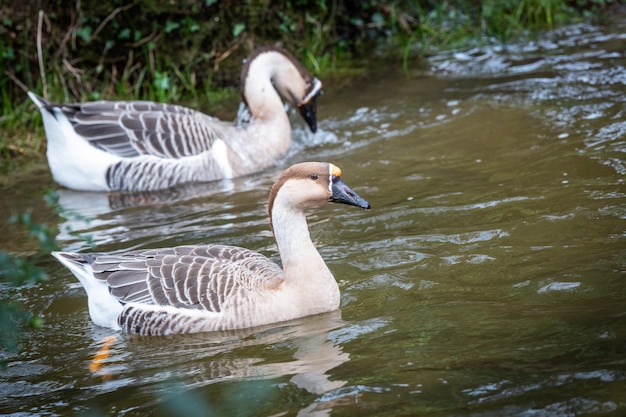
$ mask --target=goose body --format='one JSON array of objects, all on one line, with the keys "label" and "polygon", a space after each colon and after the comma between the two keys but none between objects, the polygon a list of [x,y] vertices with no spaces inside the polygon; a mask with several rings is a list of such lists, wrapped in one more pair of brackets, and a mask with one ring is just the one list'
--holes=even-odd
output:
[{"label": "goose body", "polygon": [[46,101],[32,92],[27,93],[41,112],[48,142],[47,157],[54,180],[67,188],[90,191],[108,191],[121,190],[144,191],[162,189],[184,183],[210,181],[241,176],[264,169],[286,154],[291,144],[291,126],[281,97],[298,108],[312,131],[316,131],[316,98],[321,92],[321,82],[310,74],[293,56],[283,49],[273,46],[255,50],[244,63],[241,75],[242,100],[236,123],[223,122],[187,107],[146,101],[102,101],[68,104],[57,104]]},{"label": "goose body", "polygon": [[294,165],[283,172],[271,189],[268,207],[270,222],[282,263],[282,268],[258,253],[239,247],[219,245],[182,246],[171,248],[138,250],[117,254],[82,254],[53,251],[54,256],[78,278],[87,292],[90,315],[94,323],[133,334],[154,335],[248,328],[336,310],[340,306],[339,288],[335,279],[311,240],[305,215],[307,209],[332,203],[341,203],[369,209],[370,205],[342,181],[340,168],[328,163],[307,162]]}]

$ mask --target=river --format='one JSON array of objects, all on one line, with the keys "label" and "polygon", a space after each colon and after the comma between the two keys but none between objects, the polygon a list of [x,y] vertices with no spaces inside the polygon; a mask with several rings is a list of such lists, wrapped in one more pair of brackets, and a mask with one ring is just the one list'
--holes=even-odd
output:
[{"label": "river", "polygon": [[[373,205],[370,212],[345,206],[320,209],[308,215],[312,238],[338,281],[342,295],[341,311],[247,331],[160,337],[129,337],[90,323],[86,295],[72,274],[48,255],[37,260],[51,278],[43,283],[2,290],[45,319],[44,328],[22,333],[20,353],[2,353],[8,367],[0,370],[0,414],[23,416],[99,415],[136,416],[204,415],[273,416],[281,415],[474,416],[532,416],[625,415],[626,407],[626,20],[620,19],[611,26],[574,25],[549,32],[536,41],[438,54],[430,58],[427,67],[403,74],[399,64],[375,70],[342,87],[328,86],[318,102],[319,132],[312,136],[294,115],[294,150],[275,168],[238,180],[188,186],[147,196],[69,192],[54,185],[46,168],[23,176],[3,192],[2,217],[31,208],[58,231],[56,238],[63,251],[109,251],[202,243],[223,243],[251,248],[279,260],[268,225],[266,202],[270,185],[285,166],[305,160],[328,160],[342,168],[344,180]],[[35,246],[17,226],[2,225],[2,247],[18,254],[30,254]],[[46,186],[56,190],[66,217],[42,208],[41,189]],[[90,363],[107,336],[116,337],[101,367],[90,371]]]}]

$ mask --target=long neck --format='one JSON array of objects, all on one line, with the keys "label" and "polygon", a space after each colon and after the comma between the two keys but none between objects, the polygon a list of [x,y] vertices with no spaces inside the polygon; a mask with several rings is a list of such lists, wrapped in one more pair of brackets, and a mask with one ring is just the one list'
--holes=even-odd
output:
[{"label": "long neck", "polygon": [[272,218],[274,233],[284,270],[286,275],[298,278],[302,271],[315,272],[318,270],[302,269],[303,267],[314,266],[323,266],[322,271],[329,272],[321,256],[311,241],[309,230],[304,213],[298,210],[294,210],[282,209],[275,206],[274,214]]},{"label": "long neck", "polygon": [[274,205],[272,218],[274,234],[283,266],[285,277],[285,285],[296,289],[297,295],[320,311],[328,311],[339,307],[339,289],[335,279],[311,240],[305,216],[302,211]]},{"label": "long neck", "polygon": [[276,118],[280,115],[286,120],[288,120],[284,109],[283,103],[273,83],[274,80],[279,77],[280,69],[286,65],[290,65],[286,58],[280,54],[276,53],[267,53],[257,56],[251,63],[244,78],[243,95],[254,120],[261,120],[265,121]]},{"label": "long neck", "polygon": [[253,138],[252,143],[261,143],[265,151],[271,153],[270,158],[274,159],[284,155],[291,145],[291,125],[283,103],[272,81],[277,75],[277,68],[284,63],[285,58],[276,53],[261,54],[250,64],[243,88],[243,95],[252,119],[248,129],[249,136]]}]

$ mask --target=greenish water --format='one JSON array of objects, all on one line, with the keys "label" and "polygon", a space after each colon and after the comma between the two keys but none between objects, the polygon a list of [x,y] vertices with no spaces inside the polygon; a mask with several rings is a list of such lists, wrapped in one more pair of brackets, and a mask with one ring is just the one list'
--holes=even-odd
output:
[{"label": "greenish water", "polygon": [[[129,416],[195,415],[190,410],[204,410],[196,415],[374,415],[482,416],[626,415],[626,139],[626,26],[609,27],[576,26],[553,32],[541,42],[514,45],[506,50],[488,48],[432,57],[429,70],[406,77],[396,69],[381,70],[338,91],[329,87],[318,104],[321,132],[312,137],[298,125],[293,153],[275,169],[235,181],[196,185],[154,195],[112,196],[59,190],[62,205],[92,219],[89,223],[45,215],[59,224],[58,241],[64,250],[89,251],[82,235],[90,235],[100,251],[218,242],[248,247],[278,259],[267,223],[266,202],[268,190],[281,168],[303,160],[329,160],[342,168],[344,180],[373,205],[369,213],[348,207],[325,208],[309,215],[311,235],[338,281],[342,292],[342,311],[249,331],[146,338],[128,337],[91,324],[84,292],[74,277],[51,258],[41,262],[52,280],[38,286],[3,290],[46,318],[46,327],[24,333],[20,355],[5,355],[9,366],[0,372],[0,413],[21,415],[72,415],[84,413]],[[55,188],[46,172],[5,191],[3,213],[41,206],[40,189],[46,183]],[[3,245],[20,254],[33,248],[14,227],[3,226]],[[103,367],[93,374],[88,366],[106,336],[117,336]]]}]

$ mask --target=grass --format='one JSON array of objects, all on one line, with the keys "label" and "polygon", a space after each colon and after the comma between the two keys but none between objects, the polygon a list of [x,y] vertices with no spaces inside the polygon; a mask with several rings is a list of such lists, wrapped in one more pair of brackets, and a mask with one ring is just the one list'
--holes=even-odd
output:
[{"label": "grass", "polygon": [[34,105],[29,101],[16,102],[3,98],[2,116],[0,116],[0,174],[3,174],[13,169],[23,161],[30,160],[43,159],[43,155],[46,147],[43,129],[41,122],[37,119],[39,115],[38,111],[33,112]]}]

